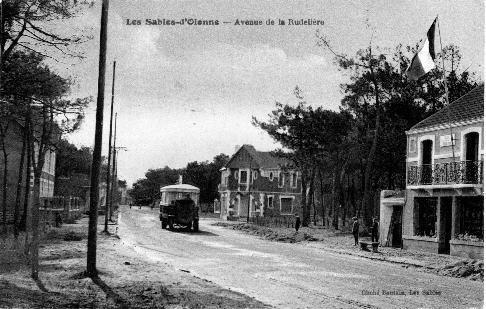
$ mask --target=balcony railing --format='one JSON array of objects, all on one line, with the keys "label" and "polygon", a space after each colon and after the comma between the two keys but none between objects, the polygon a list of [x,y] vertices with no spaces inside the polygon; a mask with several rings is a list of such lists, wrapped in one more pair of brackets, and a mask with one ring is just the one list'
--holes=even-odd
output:
[{"label": "balcony railing", "polygon": [[438,163],[430,165],[410,165],[407,169],[407,185],[436,185],[459,184],[482,184],[483,180],[483,161],[458,161],[454,162]]}]

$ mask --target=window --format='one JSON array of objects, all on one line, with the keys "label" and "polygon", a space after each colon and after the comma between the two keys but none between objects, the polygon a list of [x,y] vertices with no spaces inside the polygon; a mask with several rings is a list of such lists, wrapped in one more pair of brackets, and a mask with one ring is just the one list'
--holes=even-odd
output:
[{"label": "window", "polygon": [[423,236],[436,237],[436,228],[437,216],[436,212],[438,199],[436,198],[423,197],[419,198],[415,198],[414,203],[414,210],[415,214],[414,218],[415,224],[415,235],[419,236]]},{"label": "window", "polygon": [[409,140],[409,151],[410,153],[414,153],[416,152],[417,142],[415,137],[411,137]]},{"label": "window", "polygon": [[253,174],[253,180],[257,179],[258,177],[258,171],[254,171]]},{"label": "window", "polygon": [[482,196],[473,196],[469,197],[458,197],[458,206],[460,214],[459,218],[459,231],[456,231],[460,234],[467,234],[480,239],[484,239],[483,225],[484,227],[484,219],[483,215],[484,211],[484,202]]},{"label": "window", "polygon": [[280,200],[280,212],[283,214],[288,214],[292,212],[292,200],[294,200],[290,197],[281,197]]},{"label": "window", "polygon": [[240,170],[239,179],[239,183],[248,183],[248,172],[245,170]]},{"label": "window", "polygon": [[290,184],[292,188],[297,188],[297,173],[295,172],[294,171],[291,175],[290,180]]},{"label": "window", "polygon": [[279,175],[279,186],[280,188],[284,187],[285,181],[285,176],[283,172],[280,172]]},{"label": "window", "polygon": [[237,179],[238,179],[238,170],[234,171],[234,178]]},{"label": "window", "polygon": [[269,176],[269,180],[272,182],[274,177],[273,172],[270,172]]},{"label": "window", "polygon": [[271,195],[267,197],[267,207],[271,209],[273,209],[273,199],[274,199],[273,195]]}]

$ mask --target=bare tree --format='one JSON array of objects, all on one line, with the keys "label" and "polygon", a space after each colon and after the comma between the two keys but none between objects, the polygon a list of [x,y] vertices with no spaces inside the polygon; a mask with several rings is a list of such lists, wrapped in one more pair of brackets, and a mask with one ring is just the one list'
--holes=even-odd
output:
[{"label": "bare tree", "polygon": [[71,47],[75,44],[81,43],[91,38],[83,33],[64,35],[59,33],[60,31],[53,30],[51,25],[59,20],[72,18],[76,16],[85,8],[93,5],[95,1],[57,0],[5,0],[1,2],[2,16],[2,22],[0,26],[1,39],[0,44],[2,53],[1,56],[2,62],[9,57],[15,48],[19,46],[27,50],[42,54],[46,57],[53,58],[52,55],[53,50],[62,54],[70,56],[81,57],[81,53],[74,51]]}]

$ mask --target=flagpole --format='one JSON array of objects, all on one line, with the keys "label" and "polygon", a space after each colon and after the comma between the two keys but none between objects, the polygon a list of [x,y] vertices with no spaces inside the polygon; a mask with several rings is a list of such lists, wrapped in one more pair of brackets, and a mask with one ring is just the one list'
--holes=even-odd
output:
[{"label": "flagpole", "polygon": [[450,132],[451,142],[451,147],[453,159],[453,162],[455,162],[455,154],[454,145],[455,143],[453,135],[451,120],[451,110],[449,102],[449,94],[448,87],[446,79],[445,65],[444,63],[445,53],[442,44],[439,19],[438,14],[436,18],[437,20],[437,24],[439,35],[439,40],[441,48],[442,58],[443,78],[444,88],[445,86],[446,99],[448,114],[448,119]]}]

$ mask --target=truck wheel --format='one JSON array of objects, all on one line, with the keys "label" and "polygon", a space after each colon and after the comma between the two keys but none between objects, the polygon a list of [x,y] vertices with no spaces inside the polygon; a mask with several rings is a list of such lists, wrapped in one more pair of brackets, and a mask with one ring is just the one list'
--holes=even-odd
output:
[{"label": "truck wheel", "polygon": [[186,226],[184,230],[187,231],[189,231],[190,232],[192,228],[192,222],[189,222],[187,226]]},{"label": "truck wheel", "polygon": [[161,220],[162,228],[162,229],[166,229],[167,227],[167,219],[162,218],[164,219]]},{"label": "truck wheel", "polygon": [[192,226],[193,224],[193,230],[194,232],[198,232],[199,231],[198,220],[194,220]]},{"label": "truck wheel", "polygon": [[168,221],[168,225],[170,230],[174,230],[173,218],[169,218]]}]

